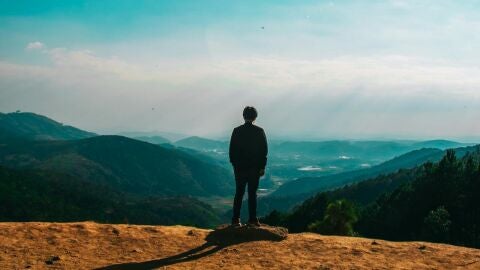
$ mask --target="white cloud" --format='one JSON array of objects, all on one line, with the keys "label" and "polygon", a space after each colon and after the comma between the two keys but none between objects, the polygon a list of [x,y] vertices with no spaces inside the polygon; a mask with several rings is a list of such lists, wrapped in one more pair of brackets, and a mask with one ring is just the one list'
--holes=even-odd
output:
[{"label": "white cloud", "polygon": [[[219,85],[224,85],[225,92],[234,85],[247,86],[254,90],[275,95],[300,89],[304,92],[314,93],[333,94],[351,93],[352,89],[362,89],[362,95],[401,95],[410,94],[414,95],[445,91],[452,94],[463,94],[478,97],[479,93],[476,89],[480,88],[480,68],[473,65],[460,65],[451,61],[396,55],[385,55],[364,57],[352,56],[342,56],[311,60],[301,60],[277,57],[251,57],[220,59],[205,61],[194,61],[184,64],[159,61],[157,66],[134,64],[115,56],[109,57],[100,56],[89,50],[69,50],[65,48],[55,48],[44,51],[54,65],[44,67],[58,75],[53,79],[60,80],[82,81],[93,77],[100,81],[121,81],[159,83],[196,87],[204,87],[214,82]],[[231,82],[230,86],[221,82]]]},{"label": "white cloud", "polygon": [[[259,105],[264,126],[270,131],[279,134],[322,136],[372,136],[376,134],[401,135],[447,136],[465,135],[480,131],[472,124],[479,114],[480,96],[480,68],[474,65],[462,65],[450,61],[399,55],[343,56],[305,60],[283,57],[235,57],[193,61],[187,64],[159,61],[157,66],[131,62],[116,56],[105,57],[88,50],[72,50],[64,48],[42,50],[52,64],[41,66],[26,65],[0,62],[0,88],[5,89],[0,95],[0,106],[6,108],[29,110],[54,116],[62,112],[60,120],[95,130],[117,129],[146,130],[169,130],[200,135],[210,135],[221,134],[239,119],[239,112],[245,104]],[[445,129],[446,122],[455,128]],[[212,112],[224,107],[223,113]],[[366,130],[370,123],[377,123]],[[463,121],[455,121],[460,116]],[[434,119],[444,119],[441,123]]]},{"label": "white cloud", "polygon": [[42,42],[36,41],[28,43],[25,49],[28,50],[39,50],[44,48],[45,46]]}]

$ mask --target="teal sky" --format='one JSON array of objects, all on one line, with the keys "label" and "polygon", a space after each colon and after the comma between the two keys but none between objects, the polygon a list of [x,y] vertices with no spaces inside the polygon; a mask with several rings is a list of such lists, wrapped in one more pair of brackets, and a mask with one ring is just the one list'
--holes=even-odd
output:
[{"label": "teal sky", "polygon": [[477,1],[158,1],[73,1],[0,1],[0,111],[5,112],[17,110],[37,112],[82,128],[105,133],[124,131],[171,131],[208,136],[224,136],[241,121],[241,110],[246,105],[255,105],[261,113],[258,121],[270,134],[280,137],[313,138],[436,138],[469,139],[480,138],[480,126],[476,123],[480,115],[480,7]]}]

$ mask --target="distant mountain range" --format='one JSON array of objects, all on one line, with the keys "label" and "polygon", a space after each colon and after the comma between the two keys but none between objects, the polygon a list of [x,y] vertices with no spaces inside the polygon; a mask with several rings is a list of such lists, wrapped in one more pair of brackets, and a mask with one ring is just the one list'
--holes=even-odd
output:
[{"label": "distant mountain range", "polygon": [[213,151],[224,152],[224,153],[228,151],[229,142],[224,141],[220,141],[209,139],[204,138],[196,136],[192,136],[175,142],[174,144],[177,146],[182,147],[189,148],[201,151]]},{"label": "distant mountain range", "polygon": [[272,151],[284,154],[300,154],[308,157],[327,158],[358,159],[371,160],[386,160],[407,152],[423,148],[433,148],[444,149],[471,145],[452,141],[442,140],[433,140],[429,141],[339,141],[285,142],[272,146]]},{"label": "distant mountain range", "polygon": [[171,143],[171,141],[164,137],[160,136],[139,136],[137,137],[133,137],[133,139],[134,139],[150,143],[155,144],[167,144]]},{"label": "distant mountain range", "polygon": [[285,196],[296,195],[306,193],[314,193],[331,188],[340,187],[343,185],[355,182],[381,174],[393,172],[402,168],[410,168],[418,165],[430,160],[432,161],[440,159],[442,157],[443,151],[438,149],[430,148],[415,150],[370,168],[361,169],[322,177],[308,178],[302,178],[286,183],[271,195],[274,196]]},{"label": "distant mountain range", "polygon": [[[319,192],[324,190],[344,186],[342,185],[353,183],[382,174],[391,173],[403,168],[403,169],[412,168],[431,160],[432,162],[440,160],[444,154],[444,151],[434,148],[423,148],[418,150],[414,150],[403,155],[394,158],[373,167],[320,177],[312,178],[302,178],[286,183],[271,195],[274,196],[284,196],[313,193]],[[467,152],[470,147],[461,147],[456,149],[457,155],[461,157]]]},{"label": "distant mountain range", "polygon": [[[443,149],[472,145],[453,141],[443,140],[417,141],[339,141],[335,140],[333,141],[274,141],[269,144],[271,155],[281,157],[289,155],[291,156],[296,155],[303,159],[308,159],[312,158],[319,159],[330,159],[334,158],[349,159],[385,160],[407,152],[423,148],[432,148]],[[204,138],[196,136],[192,136],[175,142],[174,144],[178,146],[194,149],[200,151],[215,151],[228,152],[229,142]]]},{"label": "distant mountain range", "polygon": [[96,136],[95,133],[84,131],[77,128],[60,123],[41,115],[23,112],[16,113],[0,113],[0,138],[20,138],[34,140],[64,140],[81,139]]},{"label": "distant mountain range", "polygon": [[146,137],[161,137],[171,142],[177,141],[186,138],[190,136],[188,135],[179,133],[171,132],[155,131],[152,131],[148,132],[122,132],[115,134],[118,135],[123,136],[131,138]]},{"label": "distant mountain range", "polygon": [[[286,141],[269,141],[268,169],[274,182],[272,189],[297,178],[318,177],[371,167],[411,151],[423,148],[436,148],[442,150],[449,148],[471,145],[452,141],[442,140],[433,140],[429,141]],[[173,143],[175,146],[199,151],[228,166],[228,150],[229,142],[196,137],[189,137]]]}]

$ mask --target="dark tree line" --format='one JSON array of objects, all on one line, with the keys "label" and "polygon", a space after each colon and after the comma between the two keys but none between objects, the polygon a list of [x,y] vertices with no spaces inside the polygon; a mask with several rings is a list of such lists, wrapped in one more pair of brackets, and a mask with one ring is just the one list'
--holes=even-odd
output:
[{"label": "dark tree line", "polygon": [[423,165],[424,170],[415,180],[400,187],[390,194],[385,194],[374,203],[364,209],[361,218],[356,227],[361,234],[370,237],[377,237],[395,240],[423,240],[478,247],[480,246],[480,169],[478,152],[467,155],[460,160],[456,158],[455,152],[450,150],[439,163],[427,163]]},{"label": "dark tree line", "polygon": [[120,192],[107,186],[82,180],[73,176],[50,171],[36,170],[17,170],[0,167],[0,221],[36,221],[65,222],[90,220],[99,222],[112,223],[152,224],[172,225],[176,224],[189,225],[200,227],[214,227],[221,221],[216,212],[208,205],[194,198],[185,196],[166,197],[144,196],[136,196]]}]

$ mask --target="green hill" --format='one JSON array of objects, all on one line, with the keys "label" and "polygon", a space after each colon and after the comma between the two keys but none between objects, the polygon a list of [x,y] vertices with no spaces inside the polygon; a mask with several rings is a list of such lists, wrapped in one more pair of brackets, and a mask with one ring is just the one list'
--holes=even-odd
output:
[{"label": "green hill", "polygon": [[130,193],[146,195],[197,195],[202,196],[231,194],[234,188],[231,173],[224,168],[205,162],[179,150],[165,148],[155,145],[119,136],[99,136],[86,139],[67,141],[20,141],[7,143],[0,146],[0,165],[13,168],[38,169],[44,169],[70,175],[96,183],[106,185],[118,190]]},{"label": "green hill", "polygon": [[64,140],[81,139],[96,136],[96,134],[79,129],[74,127],[62,124],[44,116],[32,113],[0,113],[0,139],[13,138],[21,138],[35,140]]}]

